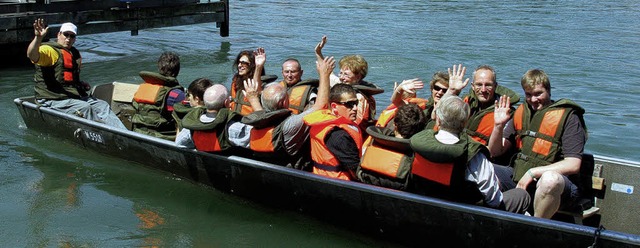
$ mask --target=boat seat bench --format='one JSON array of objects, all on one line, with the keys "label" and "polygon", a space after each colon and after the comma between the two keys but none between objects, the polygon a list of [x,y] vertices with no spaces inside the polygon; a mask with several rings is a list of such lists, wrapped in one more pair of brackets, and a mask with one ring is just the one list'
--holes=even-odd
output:
[{"label": "boat seat bench", "polygon": [[599,215],[600,209],[596,204],[597,198],[602,199],[604,198],[604,178],[601,177],[602,169],[602,164],[595,164],[594,158],[592,154],[587,154],[583,154],[580,172],[580,181],[582,187],[581,196],[571,207],[559,210],[557,214],[572,217],[575,224],[584,224],[584,220]]}]

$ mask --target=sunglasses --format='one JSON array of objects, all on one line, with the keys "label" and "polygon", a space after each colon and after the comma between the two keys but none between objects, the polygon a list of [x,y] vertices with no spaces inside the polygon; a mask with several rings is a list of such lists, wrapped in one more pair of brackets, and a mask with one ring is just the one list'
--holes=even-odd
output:
[{"label": "sunglasses", "polygon": [[239,64],[247,66],[250,66],[250,62],[243,61],[239,61]]},{"label": "sunglasses", "polygon": [[76,38],[76,34],[71,33],[67,32],[64,32],[63,34],[65,37],[73,39]]},{"label": "sunglasses", "polygon": [[437,92],[442,91],[447,92],[448,88],[443,88],[437,85],[434,85],[433,90]]},{"label": "sunglasses", "polygon": [[344,106],[349,109],[353,108],[353,107],[358,105],[358,100],[350,100],[352,101],[341,102],[337,102],[340,104]]}]

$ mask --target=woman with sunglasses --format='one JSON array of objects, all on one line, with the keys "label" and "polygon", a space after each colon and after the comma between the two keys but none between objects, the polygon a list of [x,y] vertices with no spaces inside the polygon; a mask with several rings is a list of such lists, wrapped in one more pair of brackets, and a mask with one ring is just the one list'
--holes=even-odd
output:
[{"label": "woman with sunglasses", "polygon": [[233,65],[232,66],[234,73],[231,85],[231,98],[230,109],[244,116],[254,111],[253,110],[247,98],[243,93],[244,87],[243,82],[248,79],[254,79],[254,81],[258,83],[258,92],[261,92],[262,88],[262,81],[261,76],[265,74],[264,65],[266,61],[266,56],[263,48],[258,48],[256,51],[244,50],[237,55]]},{"label": "woman with sunglasses", "polygon": [[70,22],[62,24],[57,35],[57,42],[41,42],[47,35],[49,28],[42,19],[38,18],[33,23],[35,37],[27,48],[27,56],[35,66],[35,97],[37,102],[43,106],[104,123],[118,128],[127,129],[124,125],[111,110],[109,104],[104,101],[92,97],[86,92],[91,88],[88,84],[80,80],[79,77],[82,60],[80,53],[73,45],[76,41],[77,27]]}]

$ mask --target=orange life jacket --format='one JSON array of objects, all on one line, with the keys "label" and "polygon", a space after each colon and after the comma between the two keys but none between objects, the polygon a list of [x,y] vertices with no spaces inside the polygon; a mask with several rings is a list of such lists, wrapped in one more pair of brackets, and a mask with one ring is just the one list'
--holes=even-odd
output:
[{"label": "orange life jacket", "polygon": [[[476,184],[465,180],[465,171],[470,160],[477,154],[481,152],[488,156],[488,149],[483,145],[470,139],[468,135],[462,135],[459,141],[454,144],[444,144],[439,142],[435,137],[436,131],[430,130],[424,130],[410,138],[411,143],[411,147],[415,152],[411,170],[414,182],[423,181],[429,184],[420,184],[420,186],[428,186],[433,187],[428,189],[418,188],[417,191],[457,200],[474,202],[481,199],[481,195]],[[473,200],[467,197],[473,196]]]},{"label": "orange life jacket", "polygon": [[197,131],[193,131],[192,138],[195,145],[196,149],[200,151],[211,152],[217,152],[223,150],[217,133],[221,130],[199,130]]},{"label": "orange life jacket", "polygon": [[282,133],[282,124],[286,118],[291,115],[291,111],[287,109],[282,109],[268,112],[264,111],[255,111],[248,115],[242,118],[242,123],[253,126],[250,132],[250,139],[249,148],[254,151],[259,152],[273,152],[281,150],[284,146],[284,137]]},{"label": "orange life jacket", "polygon": [[546,165],[557,161],[562,158],[561,140],[563,133],[565,124],[569,115],[576,114],[584,127],[583,113],[584,109],[568,99],[562,99],[532,114],[528,103],[521,104],[514,113],[513,122],[516,133],[516,140],[515,145],[519,151],[514,162],[514,180],[519,180],[527,170],[534,167]]},{"label": "orange life jacket", "polygon": [[386,135],[384,128],[371,126],[367,130],[369,137],[373,141],[363,154],[358,170],[357,175],[363,182],[385,187],[403,190],[407,188],[409,176],[411,173],[411,165],[413,160],[414,152],[410,149],[409,139],[401,139]]},{"label": "orange life jacket", "polygon": [[309,103],[309,98],[313,92],[318,86],[319,81],[316,79],[307,79],[299,82],[292,86],[288,86],[284,81],[281,81],[280,84],[287,89],[289,100],[289,110],[291,110],[293,114],[298,114],[304,111]]},{"label": "orange life jacket", "polygon": [[338,160],[325,144],[326,135],[336,127],[345,130],[356,143],[358,150],[362,149],[362,135],[359,128],[351,121],[341,116],[333,115],[330,110],[325,109],[316,111],[302,118],[310,128],[311,156],[314,163],[313,173],[339,179],[349,180],[353,179],[349,172],[343,171]]},{"label": "orange life jacket", "polygon": [[232,100],[229,105],[229,109],[244,116],[248,115],[249,113],[253,112],[253,108],[252,108],[250,103],[246,97],[242,92],[237,91],[235,82],[232,82],[231,87],[230,95]]},{"label": "orange life jacket", "polygon": [[217,152],[226,150],[231,147],[228,137],[227,123],[236,117],[237,113],[231,111],[227,108],[223,108],[218,111],[215,118],[212,122],[204,123],[200,120],[201,115],[206,114],[206,109],[200,107],[196,107],[186,114],[184,118],[181,121],[183,127],[192,131],[192,139],[197,150],[208,152]]}]

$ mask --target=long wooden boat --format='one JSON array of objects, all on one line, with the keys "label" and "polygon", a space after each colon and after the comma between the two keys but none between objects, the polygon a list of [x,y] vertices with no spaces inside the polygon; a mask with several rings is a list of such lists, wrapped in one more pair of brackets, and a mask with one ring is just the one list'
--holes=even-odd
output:
[{"label": "long wooden boat", "polygon": [[[607,179],[605,183],[607,197],[596,202],[602,216],[600,223],[612,223],[604,229],[553,220],[542,219],[471,205],[464,204],[353,182],[331,179],[305,172],[234,155],[224,155],[208,153],[178,147],[171,142],[126,130],[121,130],[99,123],[35,105],[33,96],[14,99],[14,101],[25,123],[29,129],[72,141],[85,148],[157,169],[233,194],[271,205],[308,213],[333,223],[414,246],[479,247],[588,247],[596,243],[597,247],[640,247],[639,223],[637,214],[633,210],[639,202],[632,189],[639,183],[637,177],[629,177],[629,172],[640,176],[640,164],[596,155],[596,163],[602,167]],[[116,100],[113,83],[94,91],[94,95],[110,102],[113,108],[122,103]]]}]

